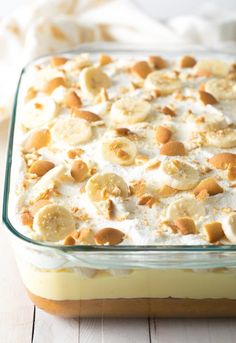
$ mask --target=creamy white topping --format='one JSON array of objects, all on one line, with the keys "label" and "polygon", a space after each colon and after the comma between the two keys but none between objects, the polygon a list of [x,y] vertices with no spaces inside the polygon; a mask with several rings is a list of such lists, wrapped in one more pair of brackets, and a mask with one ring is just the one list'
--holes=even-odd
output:
[{"label": "creamy white topping", "polygon": [[[208,244],[203,228],[204,224],[216,221],[222,222],[227,214],[234,210],[235,190],[232,186],[233,182],[227,179],[227,171],[215,169],[208,163],[208,159],[220,152],[236,153],[235,147],[225,149],[208,146],[204,141],[204,130],[196,125],[196,119],[204,116],[223,117],[224,127],[235,123],[235,101],[221,101],[213,105],[205,105],[198,99],[198,86],[206,81],[206,77],[195,77],[194,68],[180,69],[176,61],[169,61],[170,69],[179,71],[174,77],[182,82],[181,90],[170,95],[153,97],[153,93],[145,88],[144,82],[129,70],[135,62],[146,58],[112,56],[113,62],[100,68],[110,79],[112,84],[107,89],[108,99],[99,99],[97,95],[92,98],[83,93],[80,88],[82,65],[98,65],[90,56],[68,56],[69,61],[58,67],[52,67],[49,59],[29,67],[23,79],[17,111],[14,158],[12,176],[14,180],[11,195],[15,205],[11,218],[20,232],[39,240],[45,239],[31,228],[22,224],[22,212],[29,211],[36,200],[42,197],[42,193],[56,185],[56,192],[52,192],[46,197],[49,201],[66,207],[74,216],[77,230],[90,227],[95,233],[105,227],[120,229],[126,236],[120,244],[143,245],[187,245]],[[213,176],[225,192],[199,200],[199,206],[204,206],[206,214],[194,220],[198,233],[185,235],[168,226],[166,214],[168,206],[176,200],[184,198],[195,198],[192,189],[164,197],[158,195],[158,191],[163,185],[160,168],[148,169],[148,165],[152,160],[163,161],[172,159],[186,162],[199,171],[200,180]],[[96,173],[114,173],[122,177],[129,187],[135,182],[141,181],[146,184],[146,193],[156,199],[151,207],[139,204],[141,195],[130,195],[126,198],[110,195],[116,215],[107,219],[98,209],[97,203],[91,201],[84,189],[89,177],[81,182],[75,182],[70,173],[72,164],[77,159],[84,161],[90,170],[94,169]],[[100,116],[103,123],[82,121],[92,129],[92,136],[84,142],[74,145],[59,138],[53,127],[61,118],[72,118],[72,110],[63,103],[68,89],[74,90],[81,99],[82,105],[79,110],[90,111]],[[36,97],[48,97],[44,90],[46,82],[58,77],[66,78],[66,85],[57,87],[49,96],[57,105],[56,114],[50,115],[51,106],[39,110],[46,118],[40,127],[34,127],[34,122],[25,128],[25,113],[28,100],[24,100],[28,89],[33,86],[37,93]],[[130,130],[136,139],[129,137],[136,146],[137,150],[136,162],[129,165],[122,165],[103,158],[102,146],[109,139],[117,137],[115,129],[123,127]],[[38,155],[32,154],[28,159],[45,160],[52,162],[64,174],[49,179],[50,173],[55,175],[55,169],[42,176],[36,176],[29,172],[29,166],[25,164],[26,152],[22,153],[28,138],[39,129],[49,129],[52,137],[50,144],[37,150]],[[126,96],[145,100],[150,103],[151,108],[146,118],[139,122],[131,124],[117,124],[110,114],[112,103]],[[183,156],[170,156],[160,155],[161,144],[157,143],[155,137],[156,128],[161,125],[168,127],[173,133],[171,139],[183,142],[187,153]],[[83,149],[83,153],[74,159],[68,157],[68,150]],[[175,117],[161,113],[164,106],[171,106],[175,112]],[[137,159],[142,154],[146,160],[140,164]],[[131,82],[136,84],[141,88],[133,89]],[[226,239],[222,239],[221,243],[229,243]],[[204,173],[204,168],[212,168]]]}]

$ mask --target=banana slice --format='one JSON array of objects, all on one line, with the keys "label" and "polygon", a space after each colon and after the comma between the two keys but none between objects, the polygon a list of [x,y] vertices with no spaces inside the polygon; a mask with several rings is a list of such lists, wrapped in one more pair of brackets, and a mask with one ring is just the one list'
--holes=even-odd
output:
[{"label": "banana slice", "polygon": [[190,123],[192,131],[199,132],[206,132],[224,129],[228,126],[227,120],[226,119],[222,112],[218,110],[213,110],[212,107],[209,111],[199,116],[192,116],[188,118],[188,122]]},{"label": "banana slice", "polygon": [[102,88],[109,88],[111,85],[111,81],[107,74],[102,71],[101,69],[93,67],[91,67],[83,69],[80,75],[80,86],[83,93],[90,97],[94,97],[95,96],[99,93]]},{"label": "banana slice", "polygon": [[22,123],[25,127],[29,129],[38,128],[43,125],[47,123],[55,116],[56,112],[56,105],[55,103],[50,97],[46,96],[39,96],[30,101],[24,106],[22,114]]},{"label": "banana slice", "polygon": [[227,128],[223,130],[219,130],[215,132],[207,132],[206,135],[207,142],[209,146],[212,146],[222,148],[231,148],[236,147],[236,129],[231,128]]},{"label": "banana slice", "polygon": [[222,61],[213,59],[204,59],[206,60],[202,60],[198,61],[194,68],[194,71],[196,74],[204,76],[204,74],[207,75],[207,74],[219,77],[224,76],[225,76],[228,74],[230,67],[230,65]]},{"label": "banana slice", "polygon": [[43,240],[53,242],[58,241],[63,239],[70,233],[75,230],[75,223],[74,219],[72,215],[65,207],[55,204],[51,204],[43,207],[37,212],[34,218],[33,225],[33,229],[38,233],[39,233]]},{"label": "banana slice", "polygon": [[105,140],[102,144],[102,154],[104,159],[113,163],[116,163],[120,165],[130,165],[134,163],[135,158],[137,154],[137,149],[135,143],[128,139],[124,137],[119,137],[117,138],[113,138]]},{"label": "banana slice", "polygon": [[145,88],[151,90],[155,90],[159,91],[162,96],[168,95],[173,93],[181,88],[181,82],[173,75],[166,73],[162,71],[155,71],[151,73],[147,76],[147,77],[144,84]]},{"label": "banana slice", "polygon": [[129,97],[123,97],[117,101],[112,104],[111,111],[111,117],[114,122],[122,124],[133,124],[135,123],[144,121],[148,115],[151,109],[151,105],[147,101],[140,99]]},{"label": "banana slice", "polygon": [[213,95],[217,100],[236,100],[236,83],[234,80],[224,79],[212,79],[208,81],[207,81],[205,85],[205,87],[206,91]]},{"label": "banana slice", "polygon": [[172,160],[166,160],[162,162],[160,167],[159,170],[160,182],[173,188],[179,190],[188,190],[193,188],[198,182],[200,178],[200,175],[198,171],[194,168],[191,165],[179,160],[175,160],[171,159]]},{"label": "banana slice", "polygon": [[179,218],[184,217],[189,217],[193,219],[193,220],[197,220],[201,217],[205,215],[205,209],[203,204],[199,201],[193,198],[183,198],[178,200],[177,200],[169,205],[167,209],[166,216],[168,220],[174,221]]},{"label": "banana slice", "polygon": [[91,139],[92,135],[92,130],[89,124],[84,120],[77,118],[62,118],[57,120],[52,129],[52,133],[55,139],[56,140],[62,143],[64,143],[73,146],[88,142]]},{"label": "banana slice", "polygon": [[54,187],[57,181],[58,182],[59,181],[61,177],[65,175],[66,171],[66,168],[62,165],[58,166],[57,166],[50,170],[40,178],[40,180],[33,186],[32,191],[31,193],[30,191],[30,199],[35,200],[39,198],[41,194],[42,194],[49,189]]},{"label": "banana slice", "polygon": [[231,243],[236,243],[236,213],[231,213],[223,220],[222,225],[223,230],[225,235]]},{"label": "banana slice", "polygon": [[109,196],[126,198],[128,195],[129,190],[127,185],[123,179],[123,178],[118,175],[114,173],[106,173],[102,174],[96,174],[90,178],[86,184],[86,185],[85,189],[88,196],[91,201],[96,202],[105,200],[109,198]]}]

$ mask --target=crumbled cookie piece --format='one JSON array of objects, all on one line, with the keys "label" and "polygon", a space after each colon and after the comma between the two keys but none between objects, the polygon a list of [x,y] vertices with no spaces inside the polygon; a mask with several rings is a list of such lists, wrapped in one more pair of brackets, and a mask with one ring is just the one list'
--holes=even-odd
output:
[{"label": "crumbled cookie piece", "polygon": [[100,54],[99,57],[99,65],[102,66],[109,64],[113,62],[112,57],[106,54]]},{"label": "crumbled cookie piece", "polygon": [[186,155],[186,152],[185,147],[183,143],[178,141],[171,141],[164,144],[163,145],[160,150],[160,154],[162,155],[171,156],[182,156]]},{"label": "crumbled cookie piece", "polygon": [[80,98],[77,93],[73,90],[67,92],[65,96],[64,102],[66,107],[72,108],[80,108],[82,106],[82,102]]},{"label": "crumbled cookie piece", "polygon": [[143,194],[142,196],[141,194],[140,200],[139,198],[138,205],[144,206],[143,205],[149,206],[147,207],[151,208],[157,201],[157,199],[155,199],[152,195],[148,194]]},{"label": "crumbled cookie piece", "polygon": [[192,218],[188,217],[181,217],[183,218],[178,218],[175,222],[177,229],[181,234],[185,235],[192,234],[196,234],[197,232],[196,226],[194,220]]},{"label": "crumbled cookie piece", "polygon": [[220,193],[223,193],[223,188],[218,184],[214,178],[210,177],[203,180],[197,185],[193,191],[194,195],[197,196],[203,191],[205,190],[210,196],[213,196]]},{"label": "crumbled cookie piece", "polygon": [[219,241],[223,238],[224,238],[224,232],[222,228],[222,224],[219,222],[210,222],[212,223],[205,224],[204,227],[204,231],[206,235],[207,239],[210,243],[215,243]]},{"label": "crumbled cookie piece", "polygon": [[172,135],[172,131],[168,128],[164,126],[160,126],[156,128],[156,140],[157,142],[162,144],[166,143],[170,140]]},{"label": "crumbled cookie piece", "polygon": [[141,61],[137,62],[132,66],[131,71],[134,75],[136,75],[142,79],[145,79],[147,76],[152,70],[149,65],[146,61]]},{"label": "crumbled cookie piece", "polygon": [[176,112],[175,111],[172,107],[168,106],[164,106],[161,110],[161,111],[163,114],[172,116],[176,116]]},{"label": "crumbled cookie piece", "polygon": [[150,63],[153,67],[154,68],[158,70],[167,68],[168,66],[168,64],[166,60],[159,56],[149,56],[149,61]]},{"label": "crumbled cookie piece", "polygon": [[190,68],[194,67],[197,62],[195,58],[191,56],[185,55],[187,56],[184,56],[180,59],[179,64],[181,68]]},{"label": "crumbled cookie piece", "polygon": [[199,93],[199,98],[203,103],[205,105],[214,105],[218,103],[217,99],[211,94],[205,91],[200,90]]},{"label": "crumbled cookie piece", "polygon": [[102,229],[101,229],[97,232],[96,233],[94,237],[96,244],[101,245],[116,245],[120,243],[124,240],[125,236],[125,234],[121,231],[117,229],[113,228],[104,228]]},{"label": "crumbled cookie piece", "polygon": [[80,160],[75,160],[72,165],[71,168],[71,175],[76,182],[81,182],[85,180],[89,175],[89,169],[87,165],[84,161]]}]

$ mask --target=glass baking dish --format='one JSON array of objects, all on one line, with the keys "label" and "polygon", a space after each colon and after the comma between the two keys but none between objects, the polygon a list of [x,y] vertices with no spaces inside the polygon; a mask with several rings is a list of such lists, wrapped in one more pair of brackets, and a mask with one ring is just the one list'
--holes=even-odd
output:
[{"label": "glass baking dish", "polygon": [[[10,132],[3,205],[3,221],[11,236],[17,262],[22,279],[30,297],[35,305],[52,314],[71,317],[78,316],[88,317],[93,316],[127,316],[188,317],[205,317],[236,316],[236,245],[166,246],[64,246],[35,241],[19,232],[14,224],[14,215],[11,204],[14,193],[12,189],[11,177],[14,172],[12,165],[14,158],[14,138],[21,88],[28,66],[22,70],[18,85],[15,100]],[[64,52],[60,54],[71,55],[88,51],[95,59],[101,51],[112,56],[125,54],[139,56],[159,54],[169,58],[190,54],[199,57],[218,57],[226,59],[234,57],[228,54],[191,47],[186,50],[180,49],[174,51],[168,48],[162,50],[151,47],[131,47],[107,44],[86,44],[80,46],[76,51]],[[40,61],[49,57],[45,55]]]}]

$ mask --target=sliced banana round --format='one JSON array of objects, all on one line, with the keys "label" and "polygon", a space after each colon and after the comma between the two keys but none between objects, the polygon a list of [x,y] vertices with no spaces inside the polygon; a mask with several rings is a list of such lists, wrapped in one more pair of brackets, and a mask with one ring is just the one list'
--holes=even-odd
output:
[{"label": "sliced banana round", "polygon": [[169,159],[162,162],[159,171],[159,179],[161,183],[169,186],[175,189],[180,190],[188,190],[194,188],[199,181],[200,177],[198,170],[193,167],[189,164],[179,160]]},{"label": "sliced banana round", "polygon": [[213,75],[218,77],[225,76],[228,74],[230,67],[231,66],[227,63],[220,60],[212,59],[205,59],[197,62],[197,63],[194,67],[194,72],[197,74],[209,73],[209,75]]},{"label": "sliced banana round", "polygon": [[25,127],[29,129],[38,128],[43,125],[47,123],[55,116],[56,112],[56,105],[55,103],[50,97],[46,96],[39,96],[26,103],[24,107],[23,106],[22,117],[22,123]]},{"label": "sliced banana round", "polygon": [[222,223],[222,227],[225,235],[231,243],[236,243],[236,214],[235,212],[230,214],[226,217],[225,217]]},{"label": "sliced banana round", "polygon": [[147,77],[144,84],[145,88],[149,90],[155,90],[159,91],[161,95],[165,96],[173,93],[181,88],[181,81],[174,76],[174,75],[161,71],[155,71],[151,73],[150,73]]},{"label": "sliced banana round", "polygon": [[218,130],[226,128],[228,125],[226,118],[221,111],[211,109],[211,111],[209,108],[209,111],[198,116],[192,116],[188,118],[188,121],[191,126],[192,131],[199,132],[206,132]]},{"label": "sliced banana round", "polygon": [[120,99],[113,103],[111,109],[111,117],[114,122],[122,124],[133,124],[135,123],[144,121],[150,112],[151,108],[151,105],[147,101],[127,96]]},{"label": "sliced banana round", "polygon": [[206,134],[207,145],[212,146],[222,148],[231,148],[236,147],[236,129],[231,128],[227,128],[225,129],[216,131],[208,132]]},{"label": "sliced banana round", "polygon": [[84,120],[77,118],[60,118],[62,119],[58,119],[52,128],[52,132],[54,139],[62,143],[64,143],[71,146],[75,146],[84,143],[88,142],[91,139],[92,135],[92,130],[89,124]]},{"label": "sliced banana round", "polygon": [[130,165],[134,163],[135,158],[137,154],[137,148],[134,142],[124,137],[116,137],[118,138],[114,138],[106,139],[102,144],[102,155],[105,160],[114,163],[121,165]]},{"label": "sliced banana round", "polygon": [[221,79],[212,79],[206,82],[205,87],[206,91],[213,95],[217,100],[236,100],[236,81],[223,78]]},{"label": "sliced banana round", "polygon": [[86,95],[90,97],[94,97],[95,96],[99,93],[102,88],[109,88],[111,85],[111,81],[107,74],[100,69],[101,68],[93,67],[90,67],[83,69],[80,75],[80,85],[82,92]]},{"label": "sliced banana round", "polygon": [[54,187],[57,182],[64,176],[66,172],[66,168],[62,165],[59,165],[50,170],[40,178],[40,180],[32,187],[32,191],[30,193],[30,198],[31,200],[35,200],[39,198],[41,194],[42,194],[49,189]]},{"label": "sliced banana round", "polygon": [[203,204],[199,201],[194,198],[181,198],[171,203],[168,207],[166,213],[166,218],[169,220],[174,221],[179,218],[184,217],[189,217],[193,219],[193,220],[197,220],[201,217],[205,215],[205,208]]},{"label": "sliced banana round", "polygon": [[42,240],[54,242],[64,239],[68,234],[75,230],[75,222],[73,216],[65,207],[55,204],[51,204],[43,207],[36,213],[33,222],[33,229],[38,233],[39,233],[42,238]]},{"label": "sliced banana round", "polygon": [[129,190],[127,185],[123,179],[123,178],[118,175],[114,173],[110,173],[98,174],[98,173],[94,175],[87,181],[85,189],[88,196],[90,200],[94,202],[101,201],[105,200],[109,198],[109,196],[126,198],[128,195]]}]

